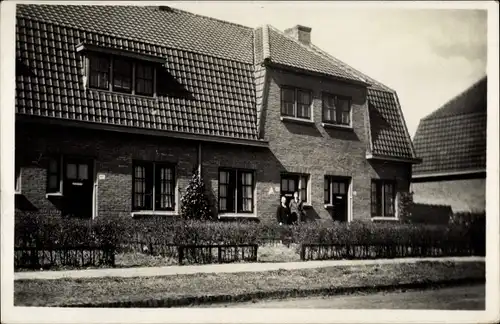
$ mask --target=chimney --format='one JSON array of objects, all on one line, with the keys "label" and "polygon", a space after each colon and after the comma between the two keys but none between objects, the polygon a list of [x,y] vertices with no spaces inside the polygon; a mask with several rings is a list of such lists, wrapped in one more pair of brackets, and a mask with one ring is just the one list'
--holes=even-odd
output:
[{"label": "chimney", "polygon": [[285,34],[290,36],[296,39],[302,43],[303,44],[309,46],[311,42],[311,28],[309,27],[304,26],[300,25],[297,25],[293,27],[285,30]]}]

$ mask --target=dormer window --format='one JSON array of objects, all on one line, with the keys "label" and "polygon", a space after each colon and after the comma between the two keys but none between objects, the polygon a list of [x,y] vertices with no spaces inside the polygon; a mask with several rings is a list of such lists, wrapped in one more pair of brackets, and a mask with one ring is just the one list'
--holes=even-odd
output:
[{"label": "dormer window", "polygon": [[311,119],[311,110],[312,96],[310,91],[301,89],[286,87],[281,88],[281,115],[287,117],[297,118],[302,119]]},{"label": "dormer window", "polygon": [[323,93],[322,97],[323,123],[336,125],[349,126],[351,125],[351,102],[350,98],[334,95],[326,93]]},{"label": "dormer window", "polygon": [[115,49],[103,48],[91,45],[80,44],[76,47],[78,52],[84,53],[85,65],[85,75],[87,78],[86,84],[89,88],[136,95],[148,96],[152,97],[156,96],[156,72],[157,67],[164,62],[164,59],[142,55],[125,51],[123,52]]}]

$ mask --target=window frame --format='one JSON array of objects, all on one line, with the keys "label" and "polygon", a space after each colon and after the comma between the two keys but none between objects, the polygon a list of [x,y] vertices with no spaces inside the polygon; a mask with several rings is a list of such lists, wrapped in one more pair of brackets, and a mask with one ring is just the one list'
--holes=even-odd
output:
[{"label": "window frame", "polygon": [[[48,156],[48,163],[46,169],[46,194],[51,195],[62,194],[63,188],[62,182],[63,176],[63,156],[62,155],[58,156]],[[55,176],[57,180],[57,187],[51,188],[50,185],[50,176]],[[56,172],[50,171],[51,161],[55,161],[56,165]]]},{"label": "window frame", "polygon": [[[155,161],[133,160],[132,165],[132,212],[172,212],[176,211],[177,205],[177,183],[176,168],[175,164],[169,162]],[[162,186],[160,169],[166,169],[171,171],[170,194],[172,201],[172,207],[161,207],[161,184]],[[136,178],[136,167],[144,167],[144,192],[138,193],[144,195],[143,204],[140,205],[136,203]]]},{"label": "window frame", "polygon": [[[117,56],[113,56],[111,61],[112,75],[111,82],[112,80],[111,87],[112,91],[120,93],[132,94],[134,85],[134,72],[135,68],[134,67],[136,63],[129,58]],[[122,86],[118,86],[114,83],[118,80],[117,75],[121,77],[120,81],[123,85],[124,78],[128,76],[129,82],[129,87],[128,89]],[[123,62],[121,63],[129,64],[130,70],[128,74],[120,69],[118,71],[116,68],[119,62]]]},{"label": "window frame", "polygon": [[[249,169],[220,167],[218,170],[218,182],[217,205],[218,214],[255,214],[256,184],[255,170]],[[243,186],[250,186],[242,184],[241,174],[251,174],[252,180],[250,185],[252,189],[251,191],[252,195],[251,198],[247,198],[243,197]],[[233,180],[230,178],[229,182],[222,184],[227,186],[226,192],[226,196],[221,197],[221,172],[226,172],[231,175]],[[221,209],[221,198],[232,199],[233,206],[229,209],[226,201],[226,209]],[[250,199],[251,203],[251,210],[247,211],[242,208],[244,199]]]},{"label": "window frame", "polygon": [[[282,195],[283,189],[283,180],[285,179],[289,181],[292,180],[294,181],[297,180],[294,192],[297,191],[299,194],[299,198],[301,199],[302,203],[306,205],[310,203],[309,195],[310,191],[309,189],[310,181],[310,174],[298,173],[282,172],[280,175],[280,200]],[[304,181],[305,178],[305,186],[301,185]]]},{"label": "window frame", "polygon": [[[397,183],[395,180],[387,179],[372,179],[371,183],[370,192],[370,210],[372,218],[397,218],[396,201],[397,191]],[[386,194],[385,190],[387,184],[392,187],[392,206],[392,214],[387,213],[386,204]],[[375,201],[373,200],[375,195]]]},{"label": "window frame", "polygon": [[[322,122],[326,124],[347,127],[352,127],[352,98],[345,96],[334,94],[327,92],[322,92]],[[340,108],[339,101],[344,99],[348,104],[348,112],[347,110],[348,118],[348,123],[342,122],[342,119],[344,111]],[[332,109],[326,107],[326,99],[328,98],[333,99],[334,108]],[[328,110],[333,111],[334,120],[325,118],[325,111]]]},{"label": "window frame", "polygon": [[[157,98],[157,70],[158,68],[157,63],[150,62],[146,60],[136,59],[138,58],[133,59],[123,55],[108,54],[104,54],[97,52],[92,52],[87,55],[85,60],[86,68],[85,67],[86,75],[86,86],[90,89],[104,91],[108,91],[120,94],[125,94],[150,98]],[[130,89],[123,89],[120,87],[115,86],[115,65],[116,61],[122,61],[130,63],[131,72],[130,73]],[[92,59],[106,59],[108,64],[107,75],[107,86],[99,86],[92,83],[92,76],[95,70],[92,69]],[[152,79],[142,78],[137,78],[137,72],[138,66],[148,67],[152,69]],[[143,82],[150,81],[152,90],[151,92],[141,91],[137,91],[139,80],[142,80]],[[100,73],[105,73],[101,71]]]},{"label": "window frame", "polygon": [[[280,86],[280,111],[281,117],[295,118],[302,120],[311,120],[313,111],[312,107],[313,103],[313,92],[309,89],[287,86]],[[293,114],[289,114],[284,111],[284,103],[290,103],[289,101],[285,101],[284,91],[293,91],[294,95],[293,104]],[[302,93],[309,95],[309,104],[304,104],[299,102],[299,95]],[[307,106],[308,116],[303,116],[299,115],[299,110],[300,106]]]}]

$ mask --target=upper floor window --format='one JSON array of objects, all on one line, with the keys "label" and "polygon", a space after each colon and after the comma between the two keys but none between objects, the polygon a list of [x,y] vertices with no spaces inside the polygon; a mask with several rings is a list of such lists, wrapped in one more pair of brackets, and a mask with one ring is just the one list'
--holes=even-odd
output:
[{"label": "upper floor window", "polygon": [[390,180],[372,180],[371,189],[371,213],[372,217],[395,217],[395,182]]},{"label": "upper floor window", "polygon": [[310,91],[299,89],[286,87],[281,89],[281,115],[286,116],[304,119],[311,119],[311,110],[312,96]]},{"label": "upper floor window", "polygon": [[323,122],[332,124],[345,125],[349,126],[351,122],[351,100],[345,97],[333,95],[327,93],[323,93],[322,100],[323,118]]},{"label": "upper floor window", "polygon": [[93,88],[112,91],[133,94],[149,96],[154,96],[156,89],[155,83],[156,75],[156,70],[154,65],[138,60],[114,55],[96,54],[89,54],[88,59],[89,88]]}]

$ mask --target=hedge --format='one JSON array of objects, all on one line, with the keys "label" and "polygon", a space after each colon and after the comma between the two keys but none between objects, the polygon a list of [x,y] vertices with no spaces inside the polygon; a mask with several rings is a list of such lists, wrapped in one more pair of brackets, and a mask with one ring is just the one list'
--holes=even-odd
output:
[{"label": "hedge", "polygon": [[229,222],[166,219],[161,217],[141,219],[111,217],[99,218],[93,221],[25,214],[21,217],[16,216],[15,235],[15,245],[19,247],[34,246],[38,247],[103,245],[110,244],[118,246],[132,242],[143,242],[147,244],[192,244],[261,244],[278,240],[300,244],[360,244],[413,245],[466,244],[484,245],[485,225],[480,219],[475,221],[470,220],[444,225],[435,225],[359,222],[326,224],[319,222],[306,223],[289,226],[282,226],[273,223]]}]

